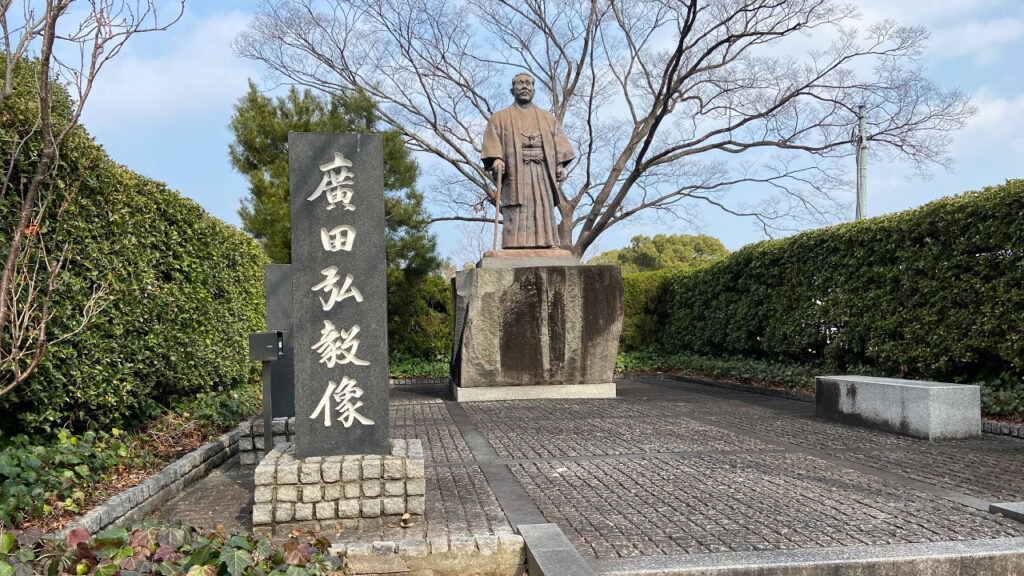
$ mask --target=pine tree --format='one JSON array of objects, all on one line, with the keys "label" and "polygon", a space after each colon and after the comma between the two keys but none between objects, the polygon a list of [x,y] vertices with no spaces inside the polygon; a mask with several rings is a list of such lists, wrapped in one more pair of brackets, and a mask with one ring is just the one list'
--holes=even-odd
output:
[{"label": "pine tree", "polygon": [[[256,84],[250,81],[249,90],[237,103],[230,125],[235,137],[229,148],[231,164],[249,180],[250,195],[243,199],[239,212],[244,230],[256,238],[273,262],[289,263],[291,259],[287,137],[289,131],[351,133],[377,133],[378,118],[372,100],[362,92],[322,98],[307,89],[301,92],[293,86],[286,96],[273,99],[262,94]],[[402,271],[404,278],[413,279],[437,271],[441,263],[436,252],[436,239],[428,232],[429,218],[423,207],[423,196],[414,188],[419,168],[396,131],[382,132],[384,161],[385,213],[387,228],[387,256],[389,269]]]}]

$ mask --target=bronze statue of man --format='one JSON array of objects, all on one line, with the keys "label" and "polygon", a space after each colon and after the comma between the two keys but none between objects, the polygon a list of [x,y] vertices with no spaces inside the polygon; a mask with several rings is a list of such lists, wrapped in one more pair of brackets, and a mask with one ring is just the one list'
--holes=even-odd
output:
[{"label": "bronze statue of man", "polygon": [[575,158],[575,154],[559,123],[552,114],[533,106],[534,80],[529,74],[519,74],[514,77],[511,93],[515,100],[514,104],[493,114],[485,129],[481,152],[484,167],[495,176],[502,173],[500,197],[503,221],[501,247],[505,249],[516,248],[541,248],[558,247],[560,243],[553,207],[559,204],[558,185],[565,177],[565,167]]}]

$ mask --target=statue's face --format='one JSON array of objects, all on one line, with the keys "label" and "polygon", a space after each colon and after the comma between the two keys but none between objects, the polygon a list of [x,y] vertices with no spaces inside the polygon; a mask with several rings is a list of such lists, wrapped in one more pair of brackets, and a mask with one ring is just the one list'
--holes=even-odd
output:
[{"label": "statue's face", "polygon": [[527,104],[531,102],[535,93],[534,86],[534,81],[531,77],[525,76],[519,76],[514,78],[511,93],[518,104]]}]

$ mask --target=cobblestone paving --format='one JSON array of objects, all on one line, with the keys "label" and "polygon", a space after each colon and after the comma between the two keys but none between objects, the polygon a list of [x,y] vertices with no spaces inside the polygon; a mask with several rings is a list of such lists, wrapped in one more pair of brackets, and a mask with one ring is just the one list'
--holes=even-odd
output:
[{"label": "cobblestone paving", "polygon": [[949,488],[968,495],[994,502],[1009,502],[1024,501],[1024,451],[953,451],[940,448],[912,451],[900,451],[861,453],[834,453],[838,457],[851,460],[876,468],[896,473],[937,486]]},{"label": "cobblestone paving", "polygon": [[255,486],[252,467],[241,467],[237,455],[194,484],[179,496],[165,505],[154,515],[167,520],[176,519],[190,525],[213,530],[219,526],[232,531],[252,531],[252,519],[253,494]]},{"label": "cobblestone paving", "polygon": [[[494,421],[480,427],[500,457],[509,459],[618,455],[713,450],[763,450],[771,447],[754,439],[742,437],[683,418],[669,420],[648,417],[641,419],[615,418],[600,418],[582,421],[566,420],[534,420],[529,428],[517,423],[502,424]],[[536,442],[535,437],[544,437],[544,442]]]},{"label": "cobblestone paving", "polygon": [[403,540],[513,533],[511,526],[479,468],[475,466],[452,466],[432,467],[428,466],[425,471],[426,483],[426,513],[423,520],[404,528],[400,526],[400,519],[392,517],[343,521],[332,526],[334,541],[351,542],[398,541]]},{"label": "cobblestone paving", "polygon": [[[415,394],[399,389],[399,401],[392,404],[390,412],[392,438],[421,438],[424,443],[426,492],[425,519],[405,528],[399,527],[400,519],[392,517],[339,521],[325,528],[338,541],[350,542],[397,541],[408,539],[512,533],[512,528],[478,466],[456,464],[474,461],[471,452],[440,398],[426,394]],[[251,530],[252,495],[254,490],[253,467],[240,467],[237,456],[163,507],[158,515],[167,519],[177,519],[189,524],[212,529],[219,525],[231,530]]]},{"label": "cobblestone paving", "polygon": [[463,437],[442,402],[429,401],[416,403],[408,402],[391,406],[391,438],[418,438],[423,440],[425,464],[472,462],[473,456]]},{"label": "cobblestone paving", "polygon": [[[513,529],[500,505],[510,503],[507,484],[493,491],[488,481],[496,466],[505,466],[546,520],[557,523],[583,555],[596,561],[621,557],[796,549],[1024,537],[1024,524],[994,516],[942,497],[950,490],[987,501],[1024,501],[1024,440],[990,437],[966,442],[932,443],[818,420],[811,404],[680,382],[630,380],[619,385],[619,399],[466,403],[453,419],[446,386],[400,386],[392,389],[392,438],[422,438],[426,452],[426,522],[399,529],[395,518],[346,522],[341,528],[340,541],[366,541],[508,533]],[[164,515],[206,525],[248,528],[253,474],[235,463],[223,467],[164,508]],[[495,452],[480,448],[485,438]]]},{"label": "cobblestone paving", "polygon": [[781,455],[714,455],[690,457],[651,457],[516,464],[511,469],[547,518],[575,532],[577,550],[592,557],[607,558],[651,555],[869,545],[1024,536],[1021,525],[928,495],[836,468],[809,456]]}]

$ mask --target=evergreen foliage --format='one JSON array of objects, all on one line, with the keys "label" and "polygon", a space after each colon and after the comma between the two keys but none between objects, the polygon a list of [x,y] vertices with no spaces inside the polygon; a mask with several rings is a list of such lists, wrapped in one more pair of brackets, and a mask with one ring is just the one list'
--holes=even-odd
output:
[{"label": "evergreen foliage", "polygon": [[[66,426],[79,430],[92,423],[108,429],[153,414],[177,398],[204,392],[231,389],[255,375],[246,355],[248,333],[263,329],[263,257],[256,242],[236,229],[208,215],[194,202],[113,162],[79,127],[63,143],[59,163],[46,184],[42,198],[50,205],[32,234],[40,246],[71,244],[70,263],[52,305],[57,312],[50,325],[55,334],[80,320],[79,311],[98,285],[106,285],[105,306],[84,331],[50,348],[32,377],[0,401],[0,433],[39,432]],[[31,131],[38,108],[33,103],[32,83],[15,82],[16,92],[4,102],[0,117],[0,140],[6,146],[29,135],[8,182],[12,184],[0,201],[0,244],[6,251],[19,204],[18,183],[30,173],[41,138]],[[53,85],[55,120],[66,119],[69,97],[63,87]],[[36,283],[45,283],[46,268],[35,268]]]},{"label": "evergreen foliage", "polygon": [[588,264],[618,264],[624,274],[665,269],[691,269],[699,267],[726,256],[728,251],[717,238],[704,235],[674,235],[657,234],[653,238],[642,235],[633,236],[630,245],[622,249],[605,252],[588,261]]},{"label": "evergreen foliage", "polygon": [[750,245],[707,267],[671,275],[663,289],[664,313],[655,332],[663,350],[713,356],[732,356],[820,366],[830,371],[867,369],[894,376],[983,384],[988,413],[1023,415],[1024,331],[1021,313],[1024,304],[1024,180],[1012,180],[1003,185],[934,201],[919,209],[802,233],[793,237]]},{"label": "evergreen foliage", "polygon": [[[250,194],[239,211],[245,230],[257,238],[270,259],[281,264],[290,262],[290,217],[287,151],[288,131],[348,133],[375,133],[378,122],[373,101],[361,91],[322,99],[308,89],[301,92],[293,86],[287,96],[272,99],[261,94],[257,86],[250,81],[248,93],[239,100],[230,124],[236,140],[230,145],[231,163],[250,181]],[[433,275],[440,268],[441,262],[436,251],[436,240],[428,230],[430,219],[423,206],[423,197],[414,187],[419,170],[396,131],[382,132],[383,140],[388,300],[388,333],[392,356],[435,359],[447,353],[451,331],[451,301]]]}]

